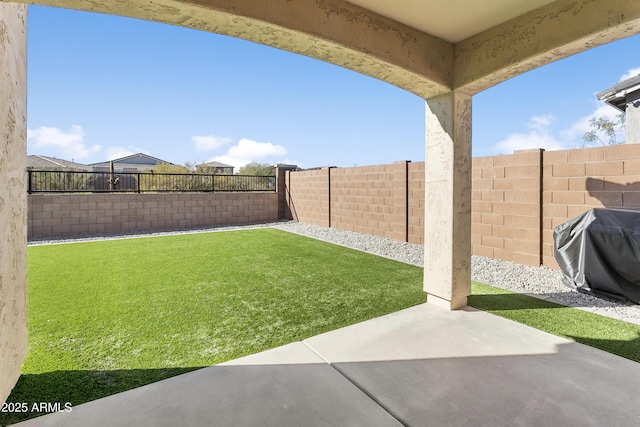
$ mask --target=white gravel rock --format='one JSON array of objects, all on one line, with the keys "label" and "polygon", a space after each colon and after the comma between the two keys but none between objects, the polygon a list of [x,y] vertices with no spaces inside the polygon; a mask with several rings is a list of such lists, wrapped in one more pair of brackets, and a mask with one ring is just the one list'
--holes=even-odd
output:
[{"label": "white gravel rock", "polygon": [[[521,265],[506,261],[476,256],[472,256],[472,280],[520,293],[522,293],[634,323],[640,324],[640,305],[616,303],[580,293],[562,284],[562,272],[544,267],[533,267]],[[422,267],[424,256],[423,246],[370,235],[290,221],[240,226],[221,226],[159,232],[131,233],[107,233],[69,237],[34,239],[29,242],[30,245],[65,243],[106,239],[116,239],[233,230],[251,228],[275,228],[396,260],[402,262]]]}]

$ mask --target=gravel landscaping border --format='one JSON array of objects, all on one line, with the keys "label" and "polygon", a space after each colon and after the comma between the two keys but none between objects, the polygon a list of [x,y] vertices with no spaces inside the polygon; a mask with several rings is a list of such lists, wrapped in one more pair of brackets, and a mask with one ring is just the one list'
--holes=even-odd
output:
[{"label": "gravel landscaping border", "polygon": [[[517,264],[511,262],[483,257],[472,256],[472,280],[493,286],[544,299],[633,323],[640,324],[640,305],[616,303],[578,292],[562,284],[562,272],[545,267],[534,267]],[[417,266],[423,266],[424,246],[370,235],[290,221],[275,222],[237,226],[221,226],[165,231],[125,233],[106,233],[68,237],[51,237],[44,239],[34,239],[29,241],[29,245],[64,243],[109,239],[162,236],[189,233],[195,233],[271,227],[385,257]]]}]

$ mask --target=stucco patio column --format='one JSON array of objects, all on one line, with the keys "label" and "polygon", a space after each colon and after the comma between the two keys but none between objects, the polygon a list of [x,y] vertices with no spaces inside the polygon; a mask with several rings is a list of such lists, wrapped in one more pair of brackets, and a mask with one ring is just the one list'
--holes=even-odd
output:
[{"label": "stucco patio column", "polygon": [[2,185],[0,192],[0,266],[0,402],[4,402],[11,391],[20,374],[20,369],[27,352],[26,261],[27,206],[25,179],[26,171],[26,28],[27,5],[12,3],[0,3],[0,181]]},{"label": "stucco patio column", "polygon": [[426,106],[426,149],[425,178],[425,248],[424,289],[428,295],[427,302],[453,310],[466,306],[467,297],[470,293],[471,215],[471,96],[456,91],[427,100]]}]

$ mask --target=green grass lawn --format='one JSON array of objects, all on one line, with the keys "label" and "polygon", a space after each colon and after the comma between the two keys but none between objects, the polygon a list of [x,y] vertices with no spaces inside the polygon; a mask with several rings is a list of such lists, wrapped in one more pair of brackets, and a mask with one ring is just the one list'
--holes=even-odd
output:
[{"label": "green grass lawn", "polygon": [[[278,346],[415,305],[426,301],[422,288],[422,269],[368,254],[274,229],[251,230],[28,247],[29,354],[23,366],[23,374],[7,402],[70,402],[75,405],[182,373]],[[0,423],[16,422],[23,418],[0,414]]]}]

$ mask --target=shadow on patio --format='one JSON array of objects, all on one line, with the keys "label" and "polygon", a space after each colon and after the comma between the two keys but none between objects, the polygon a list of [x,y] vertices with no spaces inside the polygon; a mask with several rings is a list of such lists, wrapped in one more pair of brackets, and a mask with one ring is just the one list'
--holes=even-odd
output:
[{"label": "shadow on patio", "polygon": [[55,409],[57,403],[63,410],[67,401],[74,406],[159,381],[202,368],[200,367],[183,368],[137,369],[97,370],[58,370],[37,374],[22,374],[12,393],[8,403],[21,405],[22,409],[26,403],[27,411],[12,411],[0,413],[0,425],[15,423],[33,417],[47,413],[46,409],[34,411],[34,403],[38,409],[41,403],[51,403]]}]

